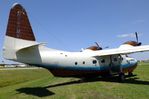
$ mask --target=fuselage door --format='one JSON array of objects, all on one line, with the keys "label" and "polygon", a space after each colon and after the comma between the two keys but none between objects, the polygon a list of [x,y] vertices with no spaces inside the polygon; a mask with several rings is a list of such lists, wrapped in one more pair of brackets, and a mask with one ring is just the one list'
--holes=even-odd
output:
[{"label": "fuselage door", "polygon": [[110,56],[111,63],[110,64],[110,70],[113,72],[117,72],[115,73],[120,72],[121,68],[121,63],[122,59],[120,55],[114,55]]},{"label": "fuselage door", "polygon": [[110,62],[110,56],[103,56],[98,58],[99,64],[102,70],[103,69],[107,69],[108,70]]}]

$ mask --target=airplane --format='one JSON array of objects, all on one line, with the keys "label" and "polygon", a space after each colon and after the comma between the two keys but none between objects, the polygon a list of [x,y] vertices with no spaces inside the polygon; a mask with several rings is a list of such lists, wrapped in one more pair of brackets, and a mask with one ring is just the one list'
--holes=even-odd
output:
[{"label": "airplane", "polygon": [[6,59],[31,65],[48,69],[54,76],[59,77],[71,77],[88,78],[92,78],[102,76],[110,75],[114,76],[117,75],[121,81],[125,80],[126,73],[131,76],[133,72],[137,66],[138,62],[136,59],[129,57],[128,58],[128,54],[132,54],[133,53],[149,51],[149,45],[142,45],[138,40],[138,35],[139,34],[135,33],[137,41],[128,41],[124,43],[117,48],[109,49],[104,49],[97,44],[96,42],[96,46],[92,46],[82,50],[83,51],[77,52],[73,52],[58,50],[46,47],[44,43],[40,43],[36,41],[31,25],[29,21],[28,16],[26,11],[21,4],[15,3],[12,7],[10,11],[8,22],[3,49],[3,57]]}]

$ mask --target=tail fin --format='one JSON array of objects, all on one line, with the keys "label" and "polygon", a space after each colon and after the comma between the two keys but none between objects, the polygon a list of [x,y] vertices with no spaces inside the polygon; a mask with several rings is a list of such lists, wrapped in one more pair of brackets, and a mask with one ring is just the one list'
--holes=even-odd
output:
[{"label": "tail fin", "polygon": [[26,12],[24,8],[19,4],[15,4],[11,9],[9,16],[8,24],[7,28],[6,35],[12,37],[26,40],[35,41],[35,39],[30,23]]},{"label": "tail fin", "polygon": [[16,58],[16,51],[21,48],[32,45],[37,44],[37,42],[35,42],[35,39],[34,34],[32,29],[26,12],[24,8],[19,4],[14,4],[10,11],[8,23],[6,33],[5,40],[4,44],[3,53],[4,58],[9,59],[15,60]]}]

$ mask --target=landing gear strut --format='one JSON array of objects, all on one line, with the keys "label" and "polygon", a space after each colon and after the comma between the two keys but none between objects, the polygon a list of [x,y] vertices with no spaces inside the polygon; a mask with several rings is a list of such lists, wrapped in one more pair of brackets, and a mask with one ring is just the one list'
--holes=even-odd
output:
[{"label": "landing gear strut", "polygon": [[132,72],[128,72],[128,76],[133,76],[133,73]]}]

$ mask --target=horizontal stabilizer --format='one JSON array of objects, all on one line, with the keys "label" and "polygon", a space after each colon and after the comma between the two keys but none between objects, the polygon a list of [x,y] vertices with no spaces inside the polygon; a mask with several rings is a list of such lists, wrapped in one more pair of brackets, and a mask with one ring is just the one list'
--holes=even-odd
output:
[{"label": "horizontal stabilizer", "polygon": [[16,51],[17,52],[21,51],[22,50],[34,47],[37,47],[41,45],[45,45],[47,43],[38,43],[36,44],[28,45],[21,48]]}]

